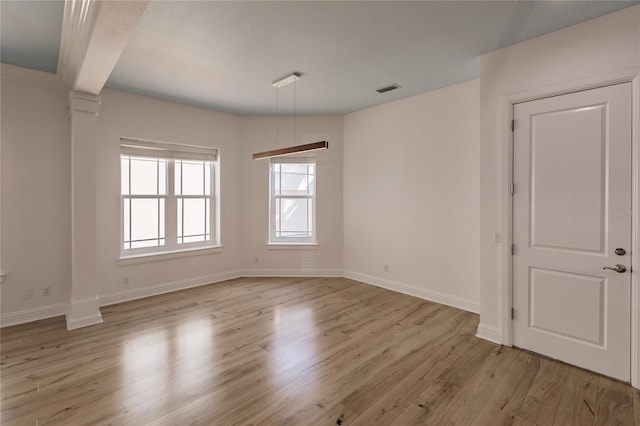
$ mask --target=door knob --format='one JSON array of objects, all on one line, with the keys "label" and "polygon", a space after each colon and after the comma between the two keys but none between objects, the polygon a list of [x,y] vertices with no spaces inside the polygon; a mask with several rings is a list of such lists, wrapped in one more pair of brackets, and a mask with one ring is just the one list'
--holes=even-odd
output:
[{"label": "door knob", "polygon": [[623,273],[626,272],[627,268],[624,265],[620,264],[616,264],[614,268],[608,267],[603,267],[603,270],[611,270],[619,273]]}]

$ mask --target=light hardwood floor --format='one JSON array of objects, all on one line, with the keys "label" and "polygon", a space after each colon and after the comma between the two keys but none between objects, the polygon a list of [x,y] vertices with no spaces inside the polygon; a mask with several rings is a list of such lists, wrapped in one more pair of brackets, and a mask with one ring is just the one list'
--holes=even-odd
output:
[{"label": "light hardwood floor", "polygon": [[102,308],[104,324],[66,332],[64,317],[1,329],[1,425],[190,425],[338,425],[393,425],[397,426],[454,424],[465,425],[552,425],[633,424],[640,425],[640,395],[628,385],[530,353],[497,345],[475,338],[478,315],[348,280],[336,278],[245,278]]}]

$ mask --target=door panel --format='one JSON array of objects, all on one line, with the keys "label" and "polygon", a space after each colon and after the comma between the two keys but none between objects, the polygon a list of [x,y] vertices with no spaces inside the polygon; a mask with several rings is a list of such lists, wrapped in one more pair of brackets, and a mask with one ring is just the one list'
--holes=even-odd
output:
[{"label": "door panel", "polygon": [[[602,105],[558,111],[541,112],[531,116],[531,128],[533,133],[531,140],[531,242],[532,246],[551,247],[569,250],[603,253],[605,234],[605,180],[606,138],[602,138],[606,107]],[[566,134],[574,137],[566,138]],[[579,222],[574,219],[580,217]]]},{"label": "door panel", "polygon": [[[566,337],[603,347],[605,302],[605,283],[603,278],[535,268],[530,268],[529,306],[530,316],[529,322],[532,329],[542,331],[562,337]],[[571,315],[566,315],[567,308],[565,300],[572,300]]]},{"label": "door panel", "polygon": [[[617,85],[538,100],[515,105],[514,161],[513,233],[515,249],[513,264],[514,345],[626,381],[630,380],[630,272],[620,273],[602,268],[623,263],[630,271],[631,222],[631,83]],[[613,252],[618,246],[628,253],[620,257]]]}]

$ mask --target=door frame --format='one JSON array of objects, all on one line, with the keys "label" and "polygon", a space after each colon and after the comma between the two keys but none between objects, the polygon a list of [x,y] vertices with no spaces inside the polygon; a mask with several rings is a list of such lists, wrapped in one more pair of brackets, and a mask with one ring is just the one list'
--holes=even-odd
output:
[{"label": "door frame", "polygon": [[[511,317],[511,310],[513,306],[513,280],[511,247],[513,243],[513,199],[510,192],[513,175],[513,134],[511,126],[515,104],[555,96],[628,82],[632,85],[632,212],[632,254],[640,254],[640,69],[632,69],[588,79],[562,83],[554,86],[510,94],[500,98],[499,125],[502,132],[500,194],[500,222],[503,242],[500,255],[501,307],[500,313],[501,323],[501,343],[506,346],[512,346],[513,332]],[[631,269],[638,272],[631,274],[631,386],[640,389],[640,281],[638,274],[640,270],[639,255],[631,255]]]}]

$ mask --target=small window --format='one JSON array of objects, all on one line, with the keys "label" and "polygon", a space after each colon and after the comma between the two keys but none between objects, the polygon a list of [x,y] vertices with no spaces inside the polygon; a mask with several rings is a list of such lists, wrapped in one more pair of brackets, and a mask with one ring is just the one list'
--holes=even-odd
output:
[{"label": "small window", "polygon": [[164,143],[124,140],[121,144],[122,245],[122,256],[159,252],[177,251],[191,248],[210,247],[220,245],[215,225],[218,209],[216,193],[217,150],[209,148],[177,145]]},{"label": "small window", "polygon": [[315,174],[316,164],[313,158],[270,159],[270,243],[316,243],[315,220]]}]

